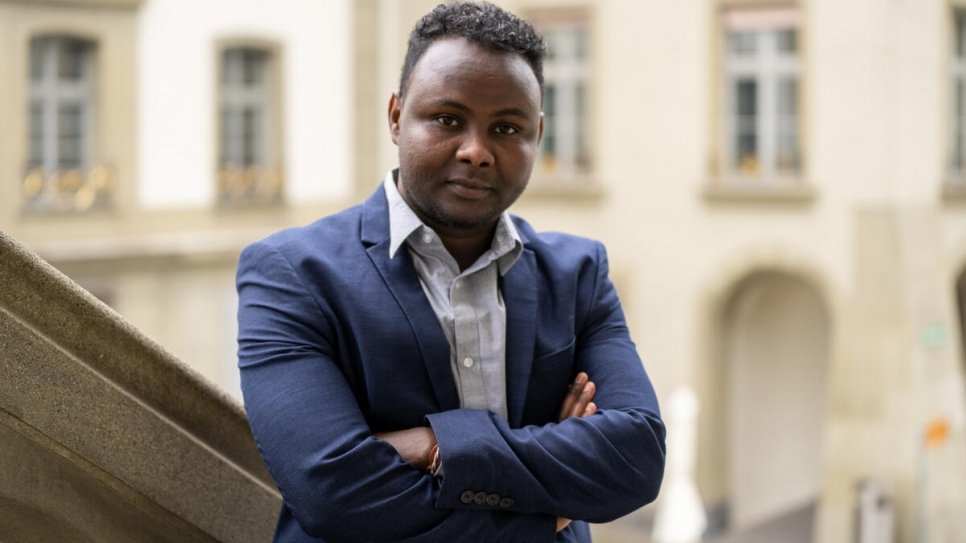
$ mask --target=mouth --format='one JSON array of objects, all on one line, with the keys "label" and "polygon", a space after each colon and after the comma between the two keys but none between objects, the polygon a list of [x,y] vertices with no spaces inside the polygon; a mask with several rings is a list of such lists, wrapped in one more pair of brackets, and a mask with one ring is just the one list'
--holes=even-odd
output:
[{"label": "mouth", "polygon": [[475,199],[482,198],[492,190],[487,184],[473,180],[461,178],[447,180],[446,184],[451,190],[459,196],[469,199]]}]

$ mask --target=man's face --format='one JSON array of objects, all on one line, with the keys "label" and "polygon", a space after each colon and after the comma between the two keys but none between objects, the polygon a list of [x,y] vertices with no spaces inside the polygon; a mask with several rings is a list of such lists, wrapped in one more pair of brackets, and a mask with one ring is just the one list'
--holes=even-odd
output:
[{"label": "man's face", "polygon": [[392,138],[399,148],[400,181],[398,185],[401,195],[427,225],[435,229],[473,230],[490,228],[523,191],[529,179],[542,131],[539,85],[531,68],[520,54],[491,51],[460,38],[443,38],[430,45],[413,69],[406,94],[401,100],[394,95],[389,104],[389,119]]}]

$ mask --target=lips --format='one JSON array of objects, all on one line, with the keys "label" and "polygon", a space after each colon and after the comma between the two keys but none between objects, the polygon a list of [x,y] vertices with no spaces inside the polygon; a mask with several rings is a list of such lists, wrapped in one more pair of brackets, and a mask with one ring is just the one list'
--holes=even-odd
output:
[{"label": "lips", "polygon": [[491,188],[486,184],[475,180],[458,178],[449,180],[445,183],[456,195],[469,199],[475,199],[482,198],[490,192]]}]

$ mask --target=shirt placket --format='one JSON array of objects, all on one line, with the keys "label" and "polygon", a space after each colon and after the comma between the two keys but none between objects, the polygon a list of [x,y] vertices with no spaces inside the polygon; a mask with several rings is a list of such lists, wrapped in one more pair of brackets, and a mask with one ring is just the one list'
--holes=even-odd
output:
[{"label": "shirt placket", "polygon": [[480,349],[480,333],[473,302],[473,275],[467,276],[457,276],[451,287],[450,298],[454,316],[455,348],[456,365],[463,397],[463,406],[468,408],[487,409],[482,370],[482,363]]}]

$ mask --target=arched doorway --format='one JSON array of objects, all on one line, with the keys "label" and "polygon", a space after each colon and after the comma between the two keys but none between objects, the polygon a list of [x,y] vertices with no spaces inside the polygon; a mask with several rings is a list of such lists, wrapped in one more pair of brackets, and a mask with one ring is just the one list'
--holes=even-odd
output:
[{"label": "arched doorway", "polygon": [[723,306],[721,326],[721,381],[720,385],[725,461],[719,464],[725,471],[729,533],[739,532],[792,515],[811,534],[811,515],[820,490],[823,431],[826,418],[827,383],[829,360],[829,316],[821,296],[811,284],[791,274],[780,272],[755,272],[737,284]]},{"label": "arched doorway", "polygon": [[[964,268],[958,277],[956,283],[956,299],[959,319],[958,324],[959,336],[961,344],[961,353],[963,365],[966,365],[966,268]],[[963,370],[966,371],[966,366]]]}]

